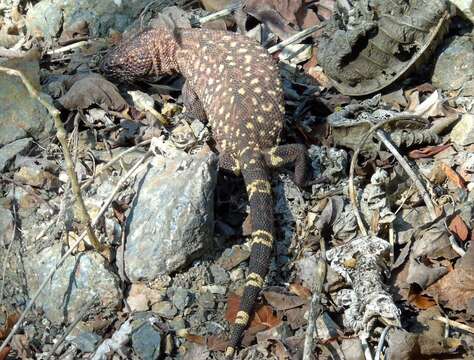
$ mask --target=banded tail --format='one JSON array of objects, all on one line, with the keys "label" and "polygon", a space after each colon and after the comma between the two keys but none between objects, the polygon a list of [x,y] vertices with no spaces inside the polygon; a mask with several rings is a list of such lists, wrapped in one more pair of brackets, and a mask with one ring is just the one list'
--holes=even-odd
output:
[{"label": "banded tail", "polygon": [[246,281],[243,295],[241,299],[240,307],[231,330],[230,339],[230,344],[226,351],[226,359],[232,359],[236,350],[240,343],[244,331],[247,325],[266,275],[268,271],[273,245],[274,235],[273,198],[271,192],[271,185],[266,162],[264,156],[260,153],[247,151],[241,156],[240,163],[243,165],[241,169],[246,186],[250,205],[250,213],[252,225],[251,256],[250,254],[249,272]]}]

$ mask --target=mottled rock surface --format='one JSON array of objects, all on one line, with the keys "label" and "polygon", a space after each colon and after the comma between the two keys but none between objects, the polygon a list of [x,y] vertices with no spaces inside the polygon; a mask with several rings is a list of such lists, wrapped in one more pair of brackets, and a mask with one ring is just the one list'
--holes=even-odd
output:
[{"label": "mottled rock surface", "polygon": [[[66,320],[70,321],[74,320],[92,298],[97,296],[97,302],[104,308],[103,312],[112,311],[120,305],[122,296],[120,289],[118,276],[107,269],[105,259],[96,252],[89,251],[80,253],[73,256],[69,256],[44,289],[36,302],[37,306],[43,309],[47,318],[52,322],[57,324]],[[51,247],[47,248],[25,260],[29,295],[31,297],[53,267],[55,267],[64,252],[62,244],[57,244]]]},{"label": "mottled rock surface", "polygon": [[143,177],[136,182],[137,195],[134,200],[132,209],[127,219],[127,240],[125,254],[125,269],[130,281],[152,280],[160,274],[172,272],[184,266],[201,254],[212,239],[214,223],[213,198],[217,169],[217,157],[213,154],[202,152],[192,157],[181,152],[174,158],[156,157],[149,163]]}]

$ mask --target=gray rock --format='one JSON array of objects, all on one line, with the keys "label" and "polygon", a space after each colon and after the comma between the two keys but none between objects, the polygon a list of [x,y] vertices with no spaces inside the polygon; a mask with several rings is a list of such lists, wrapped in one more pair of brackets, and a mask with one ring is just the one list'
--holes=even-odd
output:
[{"label": "gray rock", "polygon": [[64,27],[67,27],[76,22],[84,20],[89,24],[89,29],[92,36],[100,36],[107,35],[109,29],[113,29],[117,31],[123,31],[149,2],[145,0],[130,1],[112,0],[100,0],[96,1],[84,0],[56,0],[56,2],[62,5],[64,13]]},{"label": "gray rock", "polygon": [[133,325],[134,329],[132,333],[132,347],[141,360],[154,360],[159,358],[161,351],[161,342],[162,336],[159,330],[152,325],[152,322],[157,321],[152,315],[148,315],[146,318],[138,320],[134,320]]},{"label": "gray rock", "polygon": [[[67,257],[63,264],[48,283],[35,304],[43,309],[47,318],[53,323],[58,324],[64,321],[70,321],[76,318],[87,303],[97,296],[102,312],[114,310],[120,306],[122,298],[118,277],[107,269],[105,259],[96,252],[88,251]],[[64,252],[62,244],[57,244],[43,250],[39,253],[25,258],[26,269],[26,279],[29,295],[33,295],[52,268],[54,268]]]},{"label": "gray rock", "polygon": [[14,220],[10,210],[2,207],[0,207],[0,246],[5,246],[9,244],[11,242],[13,233],[14,225]]},{"label": "gray rock", "polygon": [[213,294],[209,292],[204,292],[200,294],[198,298],[198,302],[199,306],[205,309],[211,310],[215,308],[215,298]]},{"label": "gray rock", "polygon": [[28,31],[35,37],[41,37],[48,41],[57,36],[62,26],[62,11],[58,4],[50,0],[45,0],[39,2],[28,11],[25,21]]},{"label": "gray rock", "polygon": [[177,314],[177,310],[176,309],[171,302],[167,301],[161,301],[152,305],[152,311],[164,318],[171,319]]},{"label": "gray rock", "polygon": [[461,146],[469,145],[474,143],[474,114],[470,114],[466,113],[462,117],[461,119],[451,131],[450,138],[452,142]]},{"label": "gray rock", "polygon": [[213,153],[201,152],[192,156],[181,152],[174,159],[156,157],[149,163],[145,174],[136,184],[137,194],[130,213],[127,219],[127,242],[125,254],[125,269],[129,279],[133,282],[144,280],[152,280],[161,274],[170,273],[188,264],[202,253],[212,239],[214,214],[213,209],[213,194],[216,180],[217,158]]},{"label": "gray rock", "polygon": [[[36,99],[32,98],[19,78],[0,72],[0,147],[16,140],[28,137],[32,137],[37,140],[42,140],[49,136],[52,132],[53,126],[53,121],[46,109]],[[22,72],[29,80],[35,88],[40,89],[39,74],[39,64],[37,59],[31,59],[20,58],[8,60],[1,65],[3,66],[16,69]]]},{"label": "gray rock", "polygon": [[[11,165],[17,155],[23,155],[27,151],[28,151],[32,144],[32,138],[26,138],[24,139],[16,140],[0,148],[0,172],[4,172],[8,170],[9,166]],[[2,115],[0,113],[0,122],[2,121],[1,118]],[[0,103],[0,108],[2,106]]]},{"label": "gray rock", "polygon": [[469,36],[457,36],[447,40],[441,54],[436,62],[432,78],[433,85],[444,90],[456,90],[462,88],[472,88],[474,80],[474,40]]},{"label": "gray rock", "polygon": [[214,282],[215,283],[221,285],[227,284],[229,281],[229,275],[221,266],[215,264],[211,265],[210,270],[212,274]]},{"label": "gray rock", "polygon": [[189,305],[191,298],[190,293],[187,289],[183,288],[176,288],[173,295],[172,300],[174,306],[179,310],[184,310]]},{"label": "gray rock", "polygon": [[77,336],[72,336],[67,338],[67,340],[83,353],[90,353],[94,351],[96,346],[101,339],[100,335],[90,332],[82,332]]}]

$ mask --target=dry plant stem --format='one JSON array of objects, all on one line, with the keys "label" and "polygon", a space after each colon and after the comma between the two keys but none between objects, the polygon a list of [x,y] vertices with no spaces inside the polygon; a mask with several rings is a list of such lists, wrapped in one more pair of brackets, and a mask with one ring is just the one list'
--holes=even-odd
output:
[{"label": "dry plant stem", "polygon": [[55,343],[53,348],[49,354],[46,358],[46,360],[48,360],[54,355],[56,351],[66,338],[72,331],[75,327],[84,317],[90,309],[94,302],[98,299],[97,295],[96,295],[85,305],[80,313],[77,317],[68,327],[65,331],[64,333],[59,340]]},{"label": "dry plant stem", "polygon": [[321,294],[322,292],[327,270],[326,259],[326,254],[324,238],[320,235],[320,248],[321,254],[315,272],[315,282],[308,315],[308,325],[306,331],[302,360],[311,360],[313,355],[313,343],[315,331],[315,326],[317,318],[319,317],[322,311],[321,302]]},{"label": "dry plant stem", "polygon": [[10,244],[8,246],[7,251],[3,259],[2,279],[0,291],[0,304],[2,303],[5,284],[6,271],[8,262],[8,258],[9,258],[12,246],[14,242],[17,229],[17,226],[16,211],[14,203],[12,207],[13,213],[13,226],[12,235],[10,240]]},{"label": "dry plant stem", "polygon": [[63,47],[52,50],[46,52],[47,55],[53,55],[62,53],[71,50],[85,46],[92,43],[92,41],[91,40],[87,40],[85,41],[79,41],[79,42],[64,46]]},{"label": "dry plant stem", "polygon": [[380,130],[376,130],[376,134],[379,140],[382,141],[385,146],[394,156],[411,179],[415,185],[422,196],[431,218],[431,220],[435,220],[437,217],[435,208],[431,198],[426,190],[424,185],[405,159],[387,137],[384,131],[379,129]]},{"label": "dry plant stem", "polygon": [[358,203],[355,190],[354,181],[354,172],[358,156],[361,150],[365,143],[372,135],[376,131],[382,127],[392,122],[404,120],[410,120],[417,123],[426,123],[426,119],[416,115],[399,115],[380,122],[373,126],[361,140],[359,144],[352,157],[350,166],[349,175],[348,188],[349,186],[349,195],[354,213],[360,230],[365,237],[368,233],[363,221],[358,207]]},{"label": "dry plant stem", "polygon": [[204,24],[204,23],[220,19],[229,15],[230,15],[237,10],[240,6],[240,2],[236,2],[238,3],[234,4],[227,8],[213,13],[207,16],[198,19],[199,24]]},{"label": "dry plant stem", "polygon": [[317,25],[316,25],[297,33],[294,35],[269,48],[268,51],[271,54],[283,49],[285,47],[289,45],[300,41],[308,37],[312,34],[326,25],[326,23],[323,24]]},{"label": "dry plant stem", "polygon": [[121,153],[117,155],[109,161],[92,177],[86,181],[81,185],[81,189],[85,188],[93,182],[95,178],[107,169],[109,168],[119,160],[125,155],[133,151],[142,146],[147,145],[151,143],[151,138],[150,140],[146,140],[129,148]]},{"label": "dry plant stem", "polygon": [[[27,305],[7,337],[0,346],[0,352],[5,348],[19,329],[27,314],[43,290],[56,272],[62,265],[65,260],[83,240],[87,233],[88,232],[83,232],[71,246],[65,254],[61,258],[53,269],[48,274],[39,287]],[[118,192],[125,182],[151,154],[148,152],[120,179],[116,186],[92,221],[92,227],[96,226],[99,220],[103,215]]]},{"label": "dry plant stem", "polygon": [[436,320],[455,328],[474,334],[474,328],[456,321],[452,320],[446,318],[441,316],[434,317],[434,319],[435,320]]},{"label": "dry plant stem", "polygon": [[48,111],[53,118],[56,129],[56,135],[62,147],[67,173],[71,183],[71,187],[74,195],[78,210],[78,216],[80,221],[86,228],[87,234],[90,241],[97,251],[100,251],[101,246],[92,229],[91,224],[90,217],[86,209],[84,202],[82,198],[78,181],[74,168],[74,166],[67,143],[66,134],[63,124],[60,118],[60,113],[56,108],[41,97],[41,93],[37,91],[23,73],[17,70],[1,66],[0,67],[0,71],[6,72],[9,75],[19,77],[32,97],[36,98]]},{"label": "dry plant stem", "polygon": [[381,358],[383,347],[384,342],[389,330],[390,330],[391,326],[392,325],[387,325],[389,326],[386,326],[381,335],[379,339],[378,345],[376,351],[374,360],[380,360]]}]

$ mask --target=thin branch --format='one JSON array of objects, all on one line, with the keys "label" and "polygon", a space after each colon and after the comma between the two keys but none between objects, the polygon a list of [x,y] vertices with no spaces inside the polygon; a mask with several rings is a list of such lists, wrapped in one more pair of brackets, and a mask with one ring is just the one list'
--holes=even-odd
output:
[{"label": "thin branch", "polygon": [[320,235],[320,252],[321,254],[316,267],[315,272],[314,291],[311,299],[308,317],[308,325],[306,331],[302,360],[311,360],[313,352],[313,345],[316,321],[322,312],[321,299],[321,295],[327,271],[325,243],[324,238]]},{"label": "thin branch", "polygon": [[434,319],[435,320],[436,320],[455,328],[474,334],[474,328],[456,321],[452,320],[449,319],[441,316],[434,317]]},{"label": "thin branch", "polygon": [[146,140],[135,145],[131,147],[117,155],[109,161],[96,172],[93,177],[90,178],[81,185],[81,189],[85,188],[93,182],[95,178],[109,168],[119,160],[125,155],[133,151],[142,146],[147,145],[151,143],[151,138],[150,140]]},{"label": "thin branch", "polygon": [[91,44],[94,42],[91,40],[83,40],[85,41],[81,41],[68,45],[55,49],[47,51],[46,54],[49,55],[54,55],[62,53],[78,48],[83,47],[87,45]]},{"label": "thin branch", "polygon": [[13,228],[11,238],[5,255],[3,261],[2,279],[0,291],[0,304],[1,304],[3,300],[3,296],[5,285],[6,270],[8,265],[8,259],[14,242],[17,229],[17,222],[15,205],[14,202],[12,206],[13,216]]},{"label": "thin branch", "polygon": [[19,77],[32,97],[38,100],[47,110],[53,118],[56,129],[56,135],[62,147],[67,173],[71,182],[71,186],[77,206],[78,217],[80,221],[86,228],[87,234],[91,244],[92,244],[99,253],[101,249],[101,245],[91,227],[91,220],[84,203],[80,190],[78,179],[74,169],[74,165],[67,143],[66,131],[60,118],[60,112],[51,104],[43,98],[41,93],[36,89],[21,71],[2,66],[0,66],[0,70],[8,74],[9,75]]},{"label": "thin branch", "polygon": [[376,130],[376,135],[380,141],[382,141],[386,148],[393,154],[412,181],[417,188],[423,199],[430,215],[431,219],[435,220],[437,217],[435,208],[431,198],[426,190],[424,185],[411,167],[405,159],[398,150],[387,137],[383,130],[379,129],[380,130]]},{"label": "thin branch", "polygon": [[272,54],[278,51],[291,44],[301,41],[306,38],[308,37],[318,30],[321,29],[326,26],[326,22],[322,24],[313,26],[309,28],[297,33],[290,37],[271,47],[268,50],[269,53]]},{"label": "thin branch", "polygon": [[241,5],[239,0],[238,2],[225,9],[218,11],[206,16],[202,17],[197,20],[199,24],[204,24],[204,23],[220,19],[229,15],[230,15],[236,11]]},{"label": "thin branch", "polygon": [[[61,258],[55,266],[48,274],[40,285],[38,289],[30,300],[9,334],[0,346],[0,352],[5,348],[19,329],[27,314],[29,312],[39,296],[56,272],[62,265],[69,256],[81,242],[85,237],[88,231],[84,231],[75,241]],[[95,227],[113,200],[117,193],[126,181],[151,154],[148,151],[119,181],[114,189],[92,221],[92,226]]]},{"label": "thin branch", "polygon": [[418,123],[426,124],[426,119],[416,115],[399,115],[379,122],[371,128],[361,140],[352,157],[350,166],[349,175],[349,185],[348,183],[349,191],[349,195],[354,213],[361,233],[365,236],[368,234],[366,228],[362,219],[358,205],[354,183],[354,173],[357,160],[359,154],[364,145],[368,139],[372,136],[374,132],[386,125],[392,122],[401,121],[412,121]]}]

